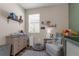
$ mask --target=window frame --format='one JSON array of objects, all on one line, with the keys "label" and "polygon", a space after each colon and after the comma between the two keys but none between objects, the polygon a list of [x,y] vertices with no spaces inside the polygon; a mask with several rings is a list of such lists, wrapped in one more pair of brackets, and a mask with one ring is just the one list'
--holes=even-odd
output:
[{"label": "window frame", "polygon": [[[28,15],[28,25],[29,25],[28,27],[28,31],[29,33],[40,33],[40,13],[36,13],[36,14],[30,14]],[[34,27],[34,31],[30,31],[30,27],[29,27],[30,26],[30,22],[29,21],[31,20],[29,18],[31,16],[33,15],[34,16],[34,15],[38,15],[39,16],[39,21],[37,22],[36,23],[34,22],[33,23],[35,23],[34,26],[35,26],[36,23],[38,23],[39,24],[39,31],[35,31],[36,30],[35,27]],[[32,24],[32,23],[31,24]]]}]

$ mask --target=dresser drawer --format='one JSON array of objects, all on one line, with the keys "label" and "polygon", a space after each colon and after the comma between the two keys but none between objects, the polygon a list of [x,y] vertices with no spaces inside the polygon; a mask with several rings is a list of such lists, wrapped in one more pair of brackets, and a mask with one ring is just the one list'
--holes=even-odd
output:
[{"label": "dresser drawer", "polygon": [[13,55],[17,54],[20,50],[19,47],[18,43],[17,45],[14,45],[13,48]]},{"label": "dresser drawer", "polygon": [[19,52],[25,47],[26,47],[27,41],[24,39],[26,39],[25,36],[18,36],[14,37],[9,37],[9,40],[7,37],[7,43],[10,43],[12,46],[12,53],[10,54],[15,55]]}]

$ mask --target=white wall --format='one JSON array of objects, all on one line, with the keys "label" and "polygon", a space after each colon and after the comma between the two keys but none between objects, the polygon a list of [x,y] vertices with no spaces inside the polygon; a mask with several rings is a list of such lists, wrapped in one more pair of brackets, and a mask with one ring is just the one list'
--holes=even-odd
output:
[{"label": "white wall", "polygon": [[24,22],[21,24],[18,23],[18,22],[10,20],[8,24],[7,20],[7,17],[9,12],[12,12],[16,13],[17,16],[23,16],[23,21],[24,19],[24,9],[23,9],[19,6],[16,4],[10,3],[12,4],[8,3],[3,3],[5,4],[0,4],[0,45],[5,44],[6,40],[5,41],[5,36],[18,31],[22,29],[24,30]]},{"label": "white wall", "polygon": [[[31,9],[26,10],[26,21],[25,19],[26,23],[25,26],[26,28],[25,29],[28,34],[29,34],[28,31],[28,15],[31,14],[40,13],[41,19],[41,21],[47,22],[45,21],[50,20],[54,25],[56,23],[57,24],[56,31],[58,32],[62,32],[63,29],[68,28],[68,4],[60,4],[62,5],[51,6],[39,8]],[[35,41],[40,41],[40,42],[44,39],[45,35],[43,34],[45,34],[45,30],[40,30],[42,31],[38,34],[33,34]],[[31,33],[31,35],[32,35],[32,34]]]}]

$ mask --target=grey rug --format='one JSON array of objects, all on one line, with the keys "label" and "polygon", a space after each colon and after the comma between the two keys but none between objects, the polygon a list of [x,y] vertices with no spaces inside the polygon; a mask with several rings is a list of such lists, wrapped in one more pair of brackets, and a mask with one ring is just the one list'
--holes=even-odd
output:
[{"label": "grey rug", "polygon": [[50,56],[44,51],[35,51],[31,50],[27,50],[21,55],[24,56]]}]

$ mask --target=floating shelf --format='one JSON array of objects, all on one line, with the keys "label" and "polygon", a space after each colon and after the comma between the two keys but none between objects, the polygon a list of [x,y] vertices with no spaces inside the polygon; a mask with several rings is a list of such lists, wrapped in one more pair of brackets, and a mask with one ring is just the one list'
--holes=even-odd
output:
[{"label": "floating shelf", "polygon": [[20,23],[22,23],[23,22],[22,17],[21,15],[18,19],[18,16],[15,15],[15,13],[10,13],[8,17],[7,16],[8,21],[10,19],[14,21],[16,21]]}]

